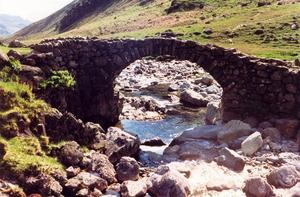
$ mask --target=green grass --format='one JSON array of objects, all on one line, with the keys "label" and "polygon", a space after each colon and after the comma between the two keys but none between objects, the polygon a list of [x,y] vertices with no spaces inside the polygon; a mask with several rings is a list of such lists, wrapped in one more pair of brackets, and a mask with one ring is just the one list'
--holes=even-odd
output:
[{"label": "green grass", "polygon": [[[287,60],[293,60],[300,57],[300,45],[296,43],[289,43],[282,38],[286,36],[292,36],[299,39],[300,30],[291,30],[289,26],[282,29],[278,28],[280,24],[286,22],[290,22],[293,17],[298,17],[299,22],[300,15],[298,10],[300,10],[300,4],[291,4],[279,6],[275,5],[267,6],[258,8],[255,2],[246,7],[236,6],[238,5],[237,1],[222,1],[223,3],[216,1],[213,3],[210,1],[205,1],[206,3],[210,3],[210,7],[208,7],[201,12],[196,13],[190,12],[196,19],[185,25],[177,24],[170,26],[156,26],[143,28],[143,29],[117,33],[100,36],[102,38],[143,38],[146,36],[153,36],[167,29],[171,29],[175,32],[185,34],[179,39],[192,40],[204,44],[214,44],[228,48],[236,48],[242,52],[260,57],[273,58]],[[254,34],[254,30],[264,28],[266,33],[265,37],[270,35],[277,38],[266,43],[264,38]],[[207,35],[203,34],[203,30],[207,27],[211,28],[213,31],[213,35]],[[232,32],[238,35],[236,37],[230,38],[225,35],[225,31]],[[187,12],[180,12],[180,14],[176,13],[168,15],[169,17],[183,15]],[[197,18],[204,15],[205,20],[200,22]],[[200,35],[194,35],[195,31],[201,33]],[[205,23],[209,21],[209,25]]]},{"label": "green grass", "polygon": [[16,137],[9,140],[3,139],[5,138],[0,137],[0,144],[4,145],[5,149],[5,154],[0,165],[8,167],[13,172],[17,174],[24,173],[31,170],[35,170],[41,172],[52,172],[56,170],[60,170],[64,168],[56,159],[45,155],[41,148],[40,144],[37,138],[33,137],[21,137]]},{"label": "green grass", "polygon": [[30,87],[24,84],[19,83],[14,81],[7,81],[9,82],[0,81],[0,133],[7,137],[13,137],[19,134],[20,130],[18,124],[21,120],[25,125],[25,127],[28,127],[32,120],[39,120],[41,114],[49,110],[48,105],[44,101],[36,99],[33,94]]},{"label": "green grass", "polygon": [[18,52],[23,55],[26,55],[30,53],[31,51],[31,49],[29,48],[12,48],[5,46],[0,46],[0,50],[4,52],[5,53],[6,53],[10,50],[14,50]]},{"label": "green grass", "polygon": [[[38,42],[47,37],[65,37],[77,35],[88,36],[97,36],[100,38],[143,38],[147,36],[154,36],[158,33],[171,28],[174,32],[185,34],[180,39],[192,40],[205,44],[216,44],[228,48],[236,48],[245,53],[261,57],[282,59],[287,60],[293,60],[300,57],[300,45],[296,43],[290,43],[283,38],[291,36],[300,41],[300,29],[296,30],[291,30],[290,26],[279,27],[284,23],[290,24],[294,20],[300,24],[300,3],[290,4],[286,4],[278,6],[276,0],[267,0],[273,4],[269,6],[257,7],[257,4],[260,0],[249,1],[245,0],[240,1],[234,0],[192,0],[196,2],[202,1],[205,5],[204,9],[167,14],[165,10],[171,6],[171,0],[157,0],[144,6],[140,6],[136,1],[120,5],[116,3],[106,11],[86,18],[69,31],[59,34],[53,29],[28,36],[25,40],[27,44]],[[266,34],[262,37],[254,34],[254,30],[264,28]],[[213,34],[208,36],[202,33],[207,26],[213,30]],[[233,37],[229,37],[224,34],[226,31],[237,34]],[[252,2],[245,6],[240,5],[245,2]],[[178,0],[178,2],[192,2],[187,0]],[[194,35],[193,32],[200,32],[200,35]],[[268,37],[273,37],[269,41]]]}]

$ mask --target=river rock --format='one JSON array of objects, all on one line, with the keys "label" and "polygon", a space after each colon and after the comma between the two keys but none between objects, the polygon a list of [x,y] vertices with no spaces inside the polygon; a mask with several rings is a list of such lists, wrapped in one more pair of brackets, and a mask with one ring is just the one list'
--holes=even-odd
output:
[{"label": "river rock", "polygon": [[141,145],[150,146],[162,146],[166,145],[163,141],[163,140],[158,137],[155,137],[155,138],[148,140],[144,141]]},{"label": "river rock", "polygon": [[12,197],[10,196],[17,197],[26,197],[26,194],[21,190],[20,189],[18,186],[8,182],[1,179],[0,180],[0,196],[3,197]]},{"label": "river rock", "polygon": [[126,181],[129,180],[135,181],[136,180],[139,178],[139,165],[135,159],[134,158],[126,157],[122,157],[116,167],[117,177],[120,182]]},{"label": "river rock", "polygon": [[78,167],[75,167],[71,166],[66,169],[67,177],[70,178],[77,176],[81,171],[82,170]]},{"label": "river rock", "polygon": [[267,127],[269,128],[265,128],[262,132],[261,131],[263,138],[267,138],[268,137],[274,142],[280,142],[281,140],[281,135],[280,131],[276,128],[272,127]]},{"label": "river rock", "polygon": [[[216,140],[219,132],[222,130],[222,126],[208,125],[204,125],[202,126],[196,127],[192,129],[185,130],[180,136],[174,139],[174,141],[180,141],[179,138],[186,138],[199,139]],[[178,144],[180,143],[175,143]]]},{"label": "river rock", "polygon": [[73,141],[71,142],[67,142],[61,149],[59,157],[60,161],[67,166],[75,166],[79,164],[82,160],[84,155],[80,148],[79,144],[77,142]]},{"label": "river rock", "polygon": [[267,197],[274,196],[274,192],[272,191],[272,187],[263,179],[260,177],[253,177],[251,178],[250,178],[245,181],[245,185],[243,189],[243,190],[247,195],[255,197]]},{"label": "river rock", "polygon": [[226,167],[231,169],[235,171],[241,171],[243,170],[245,165],[245,161],[244,161],[243,157],[233,150],[230,149],[225,147],[226,148],[222,148],[219,152],[220,156],[216,157],[215,159],[218,164]]},{"label": "river rock", "polygon": [[300,180],[300,175],[295,166],[287,165],[288,166],[283,166],[279,168],[274,170],[268,175],[267,174],[267,179],[270,184],[275,186],[277,188],[290,188],[297,184]]},{"label": "river rock", "polygon": [[241,137],[250,135],[253,131],[250,125],[239,120],[232,120],[230,121],[224,125],[223,126],[222,130],[218,133],[218,141],[222,143],[228,143],[232,141]]},{"label": "river rock", "polygon": [[249,155],[253,155],[263,144],[263,140],[261,136],[260,132],[255,132],[249,136],[242,142],[241,147],[242,150],[244,154]]},{"label": "river rock", "polygon": [[275,127],[285,136],[289,137],[293,137],[295,136],[299,125],[299,121],[295,119],[279,119],[275,120]]},{"label": "river rock", "polygon": [[138,137],[130,134],[118,128],[114,127],[110,127],[106,135],[107,141],[106,149],[105,154],[108,156],[110,161],[114,164],[118,162],[123,156],[128,156],[132,157],[136,156],[139,151],[140,141]]},{"label": "river rock", "polygon": [[87,156],[85,159],[88,164],[88,169],[93,172],[97,173],[101,178],[106,180],[109,184],[116,182],[116,172],[113,165],[112,164],[109,160],[107,156],[103,154],[93,151],[91,151]]},{"label": "river rock", "polygon": [[182,174],[175,170],[167,166],[160,166],[157,170],[148,180],[148,191],[151,195],[161,197],[187,197],[191,192],[190,187],[188,181]]},{"label": "river rock", "polygon": [[[212,141],[204,140],[194,140],[192,141],[188,141],[180,145],[179,148],[176,153],[172,153],[175,154],[179,159],[184,160],[191,160],[200,159],[209,162],[213,161],[213,160],[217,155],[218,157],[218,150],[219,152],[218,144]],[[165,151],[167,154],[168,149]]]},{"label": "river rock", "polygon": [[198,107],[206,107],[208,103],[208,100],[207,100],[200,94],[192,90],[184,90],[180,95],[180,101],[184,104],[186,104]]},{"label": "river rock", "polygon": [[32,176],[27,178],[26,181],[26,186],[28,190],[33,191],[37,191],[43,196],[53,196],[60,197],[63,190],[63,189],[59,182],[57,181],[52,177],[46,174],[43,174],[43,173],[36,176]]},{"label": "river rock", "polygon": [[207,105],[207,111],[205,117],[206,124],[216,124],[217,121],[221,119],[220,108],[220,102],[212,101],[214,102],[209,102]]},{"label": "river rock", "polygon": [[122,197],[144,197],[147,192],[148,187],[147,186],[147,180],[148,179],[144,178],[137,181],[124,181],[121,186],[120,189],[120,193]]},{"label": "river rock", "polygon": [[75,195],[76,194],[80,191],[84,189],[88,189],[88,193],[92,192],[94,190],[92,189],[97,189],[101,191],[102,191],[106,190],[107,186],[107,182],[98,175],[94,173],[84,172],[82,172],[73,178],[69,179],[65,185],[66,189],[67,189],[68,193]]}]

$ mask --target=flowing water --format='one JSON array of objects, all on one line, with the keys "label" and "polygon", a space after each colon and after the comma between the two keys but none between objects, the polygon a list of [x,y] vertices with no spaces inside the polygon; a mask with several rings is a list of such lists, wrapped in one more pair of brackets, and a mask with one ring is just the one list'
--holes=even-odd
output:
[{"label": "flowing water", "polygon": [[[151,139],[157,137],[161,138],[165,143],[169,143],[177,136],[181,134],[184,130],[192,128],[204,124],[204,117],[206,112],[206,108],[193,108],[185,107],[180,104],[170,106],[167,108],[177,112],[171,115],[167,115],[163,120],[155,121],[145,121],[129,120],[125,119],[120,121],[120,126],[126,131],[132,133],[137,134],[142,141]],[[166,98],[168,93],[166,86],[162,86],[158,87],[157,86],[137,91],[126,93],[127,96],[142,96],[144,95],[151,96],[156,99],[163,103],[169,102]]]}]

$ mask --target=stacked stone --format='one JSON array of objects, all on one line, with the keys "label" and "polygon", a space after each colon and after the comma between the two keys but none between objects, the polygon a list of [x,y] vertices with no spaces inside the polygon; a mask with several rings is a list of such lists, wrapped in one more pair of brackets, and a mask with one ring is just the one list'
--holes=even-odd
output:
[{"label": "stacked stone", "polygon": [[142,40],[110,40],[88,39],[79,37],[77,38],[65,38],[46,40],[38,44],[33,46],[35,53],[27,57],[27,59],[34,59],[37,65],[46,70],[55,69],[67,69],[75,75],[77,83],[77,88],[67,101],[68,105],[68,110],[74,113],[84,120],[100,122],[109,125],[115,123],[121,110],[118,101],[118,96],[113,92],[114,80],[125,67],[137,60],[147,56],[157,57],[158,56],[167,55],[177,60],[188,60],[198,64],[214,77],[224,90],[224,94],[222,99],[223,115],[223,120],[240,119],[250,116],[256,117],[262,120],[269,117],[292,118],[296,118],[300,111],[299,107],[300,97],[298,88],[299,82],[299,69],[292,68],[289,62],[270,59],[264,59],[248,56],[233,49],[226,49],[213,45],[201,45],[195,42],[164,38],[149,38]]}]

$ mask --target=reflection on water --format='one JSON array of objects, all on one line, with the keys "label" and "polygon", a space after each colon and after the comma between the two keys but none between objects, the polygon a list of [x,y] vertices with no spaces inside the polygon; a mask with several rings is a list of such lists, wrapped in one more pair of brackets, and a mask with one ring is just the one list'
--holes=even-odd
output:
[{"label": "reflection on water", "polygon": [[126,120],[121,120],[121,126],[124,130],[138,135],[141,141],[154,138],[155,137],[159,137],[166,143],[171,143],[172,139],[179,135],[185,130],[196,126],[203,125],[205,110],[203,109],[197,109],[199,110],[187,111],[183,111],[186,113],[181,113],[177,115],[168,115],[165,119],[158,121],[146,121]]},{"label": "reflection on water", "polygon": [[181,134],[184,130],[198,126],[204,124],[204,117],[206,112],[206,108],[193,108],[185,107],[178,103],[174,105],[169,100],[170,93],[168,90],[169,84],[160,84],[154,85],[136,91],[130,92],[121,92],[127,96],[139,97],[144,95],[152,97],[156,99],[160,102],[166,105],[169,111],[172,111],[171,115],[167,115],[165,119],[158,121],[148,121],[126,120],[121,120],[120,125],[125,131],[132,133],[137,134],[142,141],[156,137],[160,137],[165,143],[171,143],[172,139]]}]

